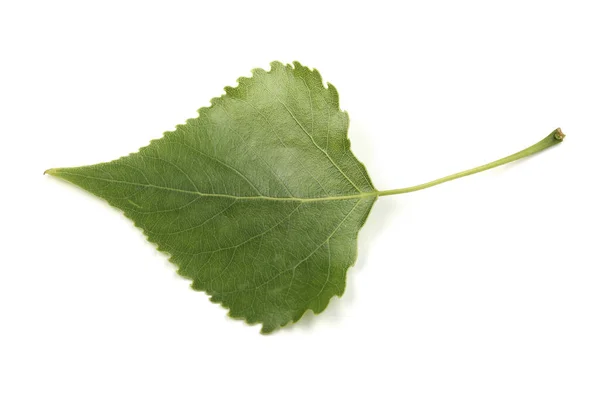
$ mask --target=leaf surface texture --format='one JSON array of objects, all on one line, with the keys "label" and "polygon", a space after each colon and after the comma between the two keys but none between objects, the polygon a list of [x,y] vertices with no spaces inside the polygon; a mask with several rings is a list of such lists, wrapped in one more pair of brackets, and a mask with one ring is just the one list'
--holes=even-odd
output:
[{"label": "leaf surface texture", "polygon": [[357,235],[377,197],[377,193],[364,167],[351,152],[347,136],[348,114],[339,110],[338,93],[332,85],[324,87],[320,74],[297,63],[286,65],[274,62],[270,71],[255,69],[251,78],[240,78],[237,88],[227,87],[222,97],[213,99],[210,107],[200,109],[198,117],[190,120],[135,153],[111,162],[82,167],[53,169],[48,172],[81,187],[122,210],[160,250],[170,254],[179,274],[192,280],[193,289],[206,292],[213,301],[229,309],[230,316],[262,325],[262,332],[267,333],[298,319],[309,309],[317,313],[324,310],[333,295],[342,295],[345,287],[346,271],[356,260]]}]

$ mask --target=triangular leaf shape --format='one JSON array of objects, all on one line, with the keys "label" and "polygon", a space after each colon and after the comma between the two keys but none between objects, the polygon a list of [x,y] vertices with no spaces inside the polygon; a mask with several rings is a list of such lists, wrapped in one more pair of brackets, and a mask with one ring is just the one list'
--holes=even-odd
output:
[{"label": "triangular leaf shape", "polygon": [[200,109],[198,117],[190,120],[135,153],[111,162],[82,167],[50,169],[47,173],[62,178],[104,199],[124,212],[160,250],[170,254],[179,274],[192,280],[192,287],[211,295],[211,300],[229,309],[230,316],[261,324],[263,334],[300,319],[308,309],[321,313],[333,295],[343,295],[347,270],[355,261],[357,253],[357,235],[378,195],[364,167],[351,152],[347,136],[348,114],[339,110],[338,93],[331,83],[324,87],[320,74],[297,63],[288,66],[274,61],[270,71],[255,69],[251,78],[240,78],[237,88],[227,87],[223,96],[212,100],[210,107]]}]

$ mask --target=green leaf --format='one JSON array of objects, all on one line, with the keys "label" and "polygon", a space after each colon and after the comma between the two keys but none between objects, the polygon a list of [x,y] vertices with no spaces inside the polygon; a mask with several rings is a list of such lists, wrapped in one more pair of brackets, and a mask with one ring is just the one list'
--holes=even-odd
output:
[{"label": "green leaf", "polygon": [[534,145],[511,155],[483,165],[415,186],[381,191],[374,188],[364,167],[350,151],[347,113],[340,111],[337,90],[331,85],[324,87],[319,73],[296,63],[292,66],[274,62],[270,71],[254,70],[252,78],[240,78],[238,88],[226,87],[226,95],[212,100],[212,107],[200,109],[198,118],[192,119],[135,153],[111,162],[82,167],[52,169],[45,172],[71,182],[104,199],[124,212],[160,250],[169,253],[180,274],[192,280],[192,288],[209,293],[211,300],[228,308],[230,316],[261,324],[264,334],[301,318],[306,311],[323,312],[333,295],[343,295],[347,270],[355,261],[357,253],[357,236],[377,197],[409,193],[490,169],[537,153],[562,142],[565,136],[559,127]]},{"label": "green leaf", "polygon": [[333,295],[343,295],[347,270],[355,261],[357,253],[357,235],[378,195],[364,167],[352,154],[347,136],[348,114],[339,110],[338,93],[332,85],[324,87],[319,73],[296,63],[292,66],[273,62],[270,71],[254,70],[252,78],[240,78],[238,88],[226,87],[224,96],[212,100],[212,107],[199,109],[199,115],[135,153],[111,162],[82,167],[50,169],[47,173],[62,178],[104,199],[124,212],[160,250],[170,254],[179,274],[192,280],[192,287],[210,295],[212,300],[229,309],[230,316],[261,324],[264,334],[298,319],[309,309],[321,313]]}]

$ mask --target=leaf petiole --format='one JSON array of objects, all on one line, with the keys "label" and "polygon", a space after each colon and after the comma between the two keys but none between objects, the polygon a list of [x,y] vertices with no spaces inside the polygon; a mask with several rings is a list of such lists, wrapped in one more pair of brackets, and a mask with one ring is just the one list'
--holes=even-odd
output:
[{"label": "leaf petiole", "polygon": [[471,169],[457,173],[422,184],[409,187],[382,191],[378,191],[378,196],[387,196],[412,192],[424,189],[453,180],[459,178],[477,173],[503,165],[537,153],[562,142],[565,136],[559,127],[546,137],[537,143],[519,152],[484,165]]}]

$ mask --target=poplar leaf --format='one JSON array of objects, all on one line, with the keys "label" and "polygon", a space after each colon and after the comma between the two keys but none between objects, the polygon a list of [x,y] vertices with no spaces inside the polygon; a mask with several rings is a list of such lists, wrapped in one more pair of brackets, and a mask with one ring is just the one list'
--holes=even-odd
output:
[{"label": "poplar leaf", "polygon": [[110,162],[81,167],[52,169],[45,172],[70,182],[103,199],[113,206],[122,210],[159,250],[170,254],[170,261],[177,266],[179,274],[192,280],[192,289],[206,292],[213,301],[227,308],[231,317],[262,324],[262,332],[267,333],[298,319],[309,309],[320,314],[333,296],[343,295],[347,270],[355,262],[357,254],[357,235],[378,195],[364,167],[351,152],[347,136],[348,114],[339,110],[338,93],[331,83],[324,87],[320,74],[297,63],[288,66],[274,61],[270,71],[255,69],[251,78],[240,78],[238,87],[225,87],[226,95],[212,100],[210,107],[199,109],[197,118],[192,119],[132,154]]}]

